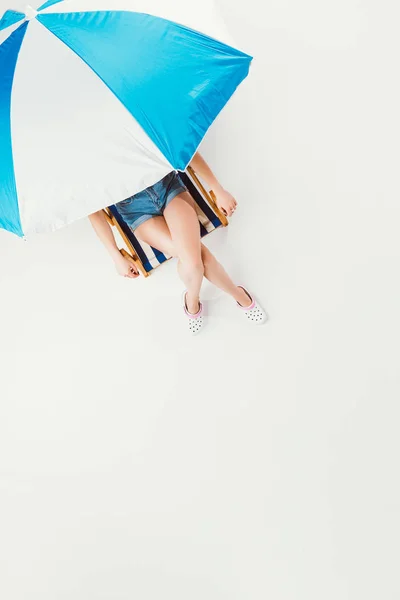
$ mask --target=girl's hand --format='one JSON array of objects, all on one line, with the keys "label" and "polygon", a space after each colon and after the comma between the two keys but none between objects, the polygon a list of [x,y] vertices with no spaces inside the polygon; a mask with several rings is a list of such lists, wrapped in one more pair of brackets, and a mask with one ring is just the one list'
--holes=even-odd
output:
[{"label": "girl's hand", "polygon": [[115,257],[115,263],[116,269],[119,275],[128,278],[135,278],[139,276],[139,272],[136,266],[130,260],[119,254],[120,255]]},{"label": "girl's hand", "polygon": [[237,207],[237,203],[234,197],[230,193],[223,189],[220,189],[216,195],[217,205],[219,208],[226,216],[231,217],[233,214]]}]

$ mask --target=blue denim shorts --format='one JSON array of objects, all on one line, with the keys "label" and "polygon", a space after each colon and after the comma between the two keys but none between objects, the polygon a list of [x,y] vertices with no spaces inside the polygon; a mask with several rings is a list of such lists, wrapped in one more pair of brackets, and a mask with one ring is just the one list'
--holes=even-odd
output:
[{"label": "blue denim shorts", "polygon": [[180,193],[188,191],[180,176],[177,172],[173,171],[166,176],[160,181],[141,192],[120,202],[115,205],[119,213],[131,229],[133,231],[146,221],[156,216],[162,216],[167,205]]}]

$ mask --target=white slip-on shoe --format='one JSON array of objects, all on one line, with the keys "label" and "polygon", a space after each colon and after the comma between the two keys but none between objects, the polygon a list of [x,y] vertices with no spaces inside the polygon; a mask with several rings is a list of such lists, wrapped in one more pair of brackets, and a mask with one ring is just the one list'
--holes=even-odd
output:
[{"label": "white slip-on shoe", "polygon": [[187,290],[183,292],[182,300],[183,308],[188,321],[189,333],[193,335],[197,335],[203,329],[204,325],[203,305],[201,302],[199,303],[200,307],[198,312],[195,314],[190,313],[187,308],[186,299]]},{"label": "white slip-on shoe", "polygon": [[240,285],[239,287],[245,291],[251,301],[251,306],[245,307],[236,302],[237,306],[241,309],[248,321],[250,323],[254,325],[262,325],[267,321],[268,317],[267,313],[263,309],[252,295],[247,291],[245,287]]}]

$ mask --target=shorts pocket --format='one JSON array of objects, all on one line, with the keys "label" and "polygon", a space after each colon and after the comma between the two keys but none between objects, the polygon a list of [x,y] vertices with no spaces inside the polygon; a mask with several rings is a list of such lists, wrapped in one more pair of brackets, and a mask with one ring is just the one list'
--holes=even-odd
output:
[{"label": "shorts pocket", "polygon": [[132,204],[134,197],[130,197],[117,203],[117,207],[118,205],[122,206],[126,206]]}]

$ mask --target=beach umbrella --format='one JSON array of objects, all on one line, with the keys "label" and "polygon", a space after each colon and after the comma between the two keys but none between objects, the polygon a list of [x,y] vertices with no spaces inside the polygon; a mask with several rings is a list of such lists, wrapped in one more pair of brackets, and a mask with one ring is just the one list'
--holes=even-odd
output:
[{"label": "beach umbrella", "polygon": [[38,7],[7,11],[0,22],[0,227],[21,236],[35,232],[51,231],[124,199],[154,184],[173,170],[185,170],[211,124],[248,73],[251,57],[233,46],[212,2],[208,0],[197,3],[179,0],[50,0]]}]

